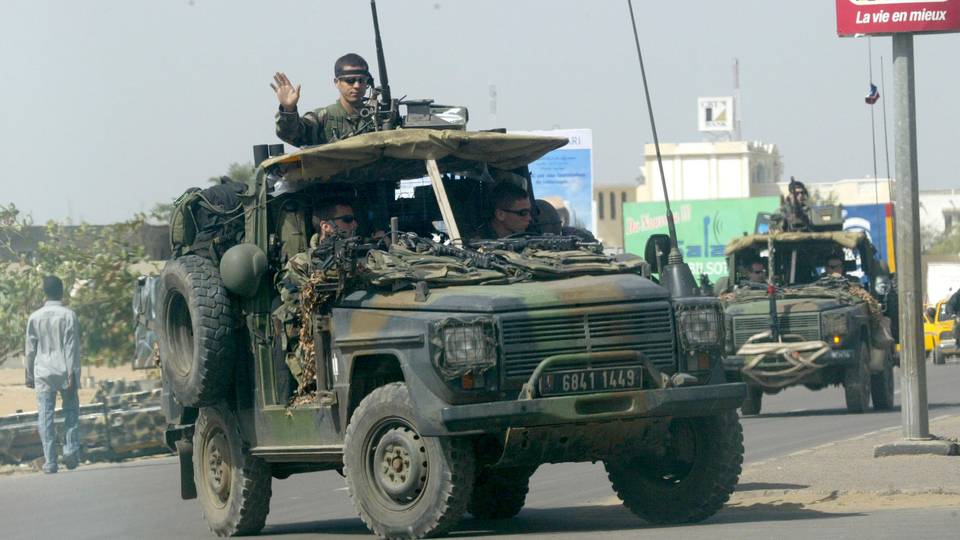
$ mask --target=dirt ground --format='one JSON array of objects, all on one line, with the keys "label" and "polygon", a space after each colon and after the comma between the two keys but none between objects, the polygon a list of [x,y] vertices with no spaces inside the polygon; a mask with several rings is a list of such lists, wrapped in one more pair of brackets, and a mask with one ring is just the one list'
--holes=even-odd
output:
[{"label": "dirt ground", "polygon": [[[16,368],[0,368],[0,416],[11,414],[19,411],[26,412],[37,410],[35,391],[24,386],[24,370]],[[96,382],[111,379],[139,380],[159,376],[157,370],[134,370],[128,365],[121,367],[112,368],[106,367],[84,367],[82,371],[82,384],[79,393],[80,404],[90,403],[96,391]],[[94,380],[88,384],[88,377]]]}]

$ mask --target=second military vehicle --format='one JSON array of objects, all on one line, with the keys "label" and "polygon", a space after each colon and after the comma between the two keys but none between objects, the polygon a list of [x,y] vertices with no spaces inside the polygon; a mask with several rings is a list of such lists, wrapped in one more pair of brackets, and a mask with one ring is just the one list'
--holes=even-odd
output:
[{"label": "second military vehicle", "polygon": [[[895,318],[895,302],[885,302],[891,293],[890,276],[875,256],[875,250],[864,232],[828,231],[810,232],[778,232],[745,236],[734,240],[726,248],[730,275],[721,293],[726,319],[726,355],[724,362],[729,380],[741,380],[748,384],[748,394],[741,409],[744,414],[759,414],[764,393],[773,394],[791,386],[802,385],[815,390],[831,385],[843,385],[848,412],[866,412],[872,399],[874,409],[885,410],[893,407],[894,342],[890,330],[890,317]],[[762,265],[766,275],[762,280],[747,272],[752,265]],[[827,269],[827,260],[840,261],[843,269]]]}]

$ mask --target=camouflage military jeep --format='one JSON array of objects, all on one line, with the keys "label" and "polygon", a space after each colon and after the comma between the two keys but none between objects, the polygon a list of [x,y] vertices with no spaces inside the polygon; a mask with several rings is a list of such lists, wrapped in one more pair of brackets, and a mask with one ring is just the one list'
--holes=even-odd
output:
[{"label": "camouflage military jeep", "polygon": [[[889,291],[890,277],[876,257],[874,248],[863,232],[779,232],[746,236],[733,240],[726,248],[730,274],[725,288],[720,294],[726,317],[726,355],[724,362],[729,380],[742,380],[748,384],[748,393],[741,410],[745,414],[759,414],[763,393],[774,394],[790,386],[803,385],[815,391],[832,384],[844,386],[847,410],[854,413],[864,412],[873,400],[874,409],[885,410],[893,407],[893,382],[894,348],[887,311],[895,318],[892,305],[880,302]],[[742,272],[745,265],[759,262],[767,269],[767,282],[753,282]],[[843,261],[845,275],[824,275],[824,261],[838,255]]]},{"label": "camouflage military jeep", "polygon": [[[265,160],[257,169],[255,183],[241,194],[242,209],[229,219],[243,220],[241,243],[181,244],[161,275],[160,333],[168,443],[180,453],[183,498],[198,497],[210,527],[218,535],[252,534],[264,527],[273,479],[296,473],[331,469],[343,472],[358,514],[375,534],[390,538],[436,536],[453,526],[465,512],[484,518],[509,518],[522,510],[531,475],[541,463],[603,461],[616,492],[631,511],[656,524],[699,521],[718,511],[734,489],[742,461],[742,433],[736,411],[744,396],[744,384],[725,383],[720,358],[723,336],[721,307],[714,297],[673,298],[649,276],[644,261],[618,262],[576,237],[528,234],[497,240],[462,241],[482,223],[484,206],[494,182],[514,182],[530,191],[529,163],[566,142],[562,139],[493,133],[409,129],[371,133]],[[331,237],[311,247],[311,207],[348,197],[361,225],[356,238]]]}]

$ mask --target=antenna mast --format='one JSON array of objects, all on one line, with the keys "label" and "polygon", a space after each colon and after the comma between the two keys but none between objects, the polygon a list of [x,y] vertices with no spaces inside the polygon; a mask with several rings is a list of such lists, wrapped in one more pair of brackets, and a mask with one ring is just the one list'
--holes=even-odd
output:
[{"label": "antenna mast", "polygon": [[679,250],[674,218],[671,210],[660,148],[645,71],[632,4],[632,0],[628,0],[630,15],[641,72],[645,97],[653,136],[656,155],[661,181],[666,211],[666,215],[671,245],[670,253],[668,259],[669,264],[683,263],[682,255]]}]

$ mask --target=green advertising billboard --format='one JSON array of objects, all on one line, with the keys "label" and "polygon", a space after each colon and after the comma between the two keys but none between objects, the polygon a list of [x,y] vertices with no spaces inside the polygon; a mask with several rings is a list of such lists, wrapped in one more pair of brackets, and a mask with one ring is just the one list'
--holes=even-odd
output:
[{"label": "green advertising billboard", "polygon": [[[737,199],[727,199],[672,201],[672,205],[680,250],[695,275],[707,274],[713,282],[727,274],[723,248],[733,238],[754,232],[758,213],[775,211],[779,205],[779,196]],[[625,251],[642,256],[649,235],[668,232],[664,202],[624,203],[623,210]]]}]

